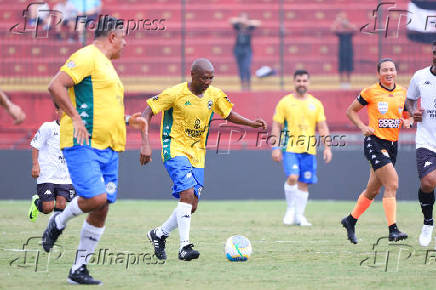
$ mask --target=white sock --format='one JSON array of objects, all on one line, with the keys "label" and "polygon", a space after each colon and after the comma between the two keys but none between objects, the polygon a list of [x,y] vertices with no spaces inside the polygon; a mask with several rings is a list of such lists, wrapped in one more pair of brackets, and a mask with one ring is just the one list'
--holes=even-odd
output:
[{"label": "white sock", "polygon": [[170,232],[174,230],[178,226],[177,217],[177,207],[176,207],[170,216],[161,226],[156,229],[156,234],[160,239],[163,235],[165,236],[169,236]]},{"label": "white sock", "polygon": [[78,197],[76,197],[72,199],[72,200],[67,206],[64,210],[64,211],[57,215],[55,219],[55,222],[58,229],[62,229],[65,228],[67,222],[71,219],[83,213],[83,211],[79,208],[78,203]]},{"label": "white sock", "polygon": [[287,204],[288,209],[295,207],[295,200],[296,192],[298,189],[298,188],[297,184],[293,185],[289,185],[286,181],[284,184],[284,189],[285,197]]},{"label": "white sock", "polygon": [[189,237],[190,229],[191,217],[192,205],[184,202],[178,202],[178,206],[176,208],[176,215],[180,238],[180,248],[182,248],[186,245],[189,244]]},{"label": "white sock", "polygon": [[106,228],[104,227],[99,228],[89,224],[85,218],[80,235],[80,240],[78,248],[76,252],[75,261],[71,268],[73,272],[79,268],[84,264],[87,264],[92,256],[95,250],[95,248],[100,239],[100,238]]},{"label": "white sock", "polygon": [[296,217],[304,216],[304,212],[307,204],[308,198],[309,193],[305,191],[299,189],[296,191],[295,198],[295,211]]}]

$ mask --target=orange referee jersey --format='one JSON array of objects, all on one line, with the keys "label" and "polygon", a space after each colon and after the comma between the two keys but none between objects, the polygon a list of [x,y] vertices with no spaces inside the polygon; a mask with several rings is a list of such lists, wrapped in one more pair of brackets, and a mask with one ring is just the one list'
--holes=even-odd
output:
[{"label": "orange referee jersey", "polygon": [[375,130],[375,134],[378,138],[393,141],[397,141],[399,136],[399,132],[402,121],[401,119],[403,113],[406,96],[407,93],[405,89],[397,85],[391,90],[384,87],[379,83],[378,83],[362,90],[358,98],[360,104],[367,105],[369,120],[369,126]]}]

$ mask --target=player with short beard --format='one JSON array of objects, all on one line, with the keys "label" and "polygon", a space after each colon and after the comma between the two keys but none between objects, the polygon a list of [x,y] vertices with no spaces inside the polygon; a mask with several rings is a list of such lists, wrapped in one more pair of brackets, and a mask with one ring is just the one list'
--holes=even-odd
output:
[{"label": "player with short beard", "polygon": [[[277,162],[283,161],[283,167],[287,179],[284,184],[284,191],[287,204],[287,209],[282,222],[287,225],[311,226],[304,214],[308,199],[309,194],[308,189],[309,184],[317,183],[318,179],[316,173],[317,162],[316,157],[317,143],[315,132],[317,128],[324,144],[324,150],[323,157],[325,162],[329,163],[332,158],[330,144],[326,142],[329,131],[324,113],[324,108],[321,102],[311,95],[307,93],[310,82],[308,72],[304,70],[297,70],[294,74],[294,83],[295,93],[284,96],[277,105],[274,114],[271,134],[276,137],[276,143],[273,148],[272,155],[272,159]],[[284,144],[278,144],[284,139]]]}]

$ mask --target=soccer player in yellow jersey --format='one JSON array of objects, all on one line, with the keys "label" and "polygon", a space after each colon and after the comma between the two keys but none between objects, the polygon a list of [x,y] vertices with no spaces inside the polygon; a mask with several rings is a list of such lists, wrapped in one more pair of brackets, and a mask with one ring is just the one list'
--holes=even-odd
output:
[{"label": "soccer player in yellow jersey", "polygon": [[[210,85],[214,77],[214,68],[208,59],[198,59],[193,62],[191,69],[192,81],[182,83],[167,89],[158,95],[147,100],[148,105],[143,113],[143,115],[149,124],[152,116],[162,112],[161,130],[162,158],[166,169],[174,184],[172,190],[172,195],[180,200],[170,217],[161,226],[151,230],[147,234],[154,247],[157,258],[162,260],[166,259],[165,242],[171,231],[178,227],[180,236],[180,247],[178,256],[180,260],[190,261],[199,257],[199,252],[193,249],[193,245],[189,239],[191,215],[196,210],[201,191],[204,185],[204,176],[205,150],[209,127],[214,113],[231,122],[255,128],[266,128],[265,121],[258,119],[254,121],[244,118],[232,110],[233,105],[223,91]],[[140,162],[142,166],[151,161],[151,150],[147,130],[142,135]]]},{"label": "soccer player in yellow jersey", "polygon": [[[398,241],[408,238],[407,234],[400,231],[396,224],[396,192],[398,188],[398,175],[394,167],[396,161],[399,133],[402,122],[406,128],[410,126],[410,119],[403,119],[403,114],[406,97],[406,90],[395,83],[397,73],[395,64],[392,59],[387,58],[379,61],[377,65],[377,74],[379,82],[367,88],[363,89],[347,110],[347,116],[364,135],[364,154],[370,165],[370,176],[366,187],[360,195],[352,212],[346,217],[342,219],[341,224],[347,229],[347,237],[354,245],[358,242],[355,232],[355,226],[359,218],[371,204],[380,191],[381,187],[384,187],[383,205],[389,230],[389,241]],[[369,120],[369,125],[364,124],[357,113],[367,105]]]},{"label": "soccer player in yellow jersey", "polygon": [[[295,93],[284,96],[277,104],[273,118],[272,130],[271,134],[276,137],[276,146],[273,147],[272,155],[272,159],[277,162],[283,161],[284,172],[287,178],[284,184],[284,190],[287,203],[287,209],[283,220],[283,224],[290,225],[294,224],[304,226],[311,226],[304,215],[308,199],[308,185],[313,184],[317,182],[316,170],[317,165],[316,156],[316,147],[318,143],[315,133],[317,128],[320,135],[319,140],[326,141],[325,137],[329,135],[329,131],[324,113],[324,108],[321,102],[311,95],[307,93],[309,85],[309,73],[304,70],[297,70],[294,74],[294,83]],[[324,152],[323,157],[326,164],[331,161],[332,155],[329,142],[324,142]],[[282,148],[280,143],[285,144]]]},{"label": "soccer player in yellow jersey", "polygon": [[118,152],[124,150],[126,141],[126,123],[136,128],[145,129],[146,121],[137,113],[130,117],[125,115],[123,102],[124,92],[123,86],[111,61],[118,58],[126,42],[121,20],[106,16],[98,25],[95,35],[95,40],[92,44],[80,49],[71,56],[50,83],[49,91],[54,100],[65,112],[60,121],[60,144],[77,196],[69,204],[62,213],[56,213],[50,221],[43,235],[43,247],[45,251],[49,252],[70,219],[84,213],[89,213],[83,225],[80,235],[80,242],[75,255],[75,260],[69,273],[68,280],[71,284],[102,284],[90,276],[87,267],[87,263],[104,231],[106,217],[110,203],[115,202],[117,197],[118,175]]}]

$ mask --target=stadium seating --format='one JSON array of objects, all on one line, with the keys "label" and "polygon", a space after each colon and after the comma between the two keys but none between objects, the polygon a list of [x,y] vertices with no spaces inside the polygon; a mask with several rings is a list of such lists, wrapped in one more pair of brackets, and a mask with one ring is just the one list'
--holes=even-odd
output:
[{"label": "stadium seating", "polygon": [[[254,1],[232,0],[219,1],[209,0],[201,2],[186,1],[186,30],[185,50],[187,63],[198,56],[206,56],[212,59],[217,67],[217,72],[222,75],[237,75],[237,70],[232,53],[234,35],[228,20],[245,10],[252,18],[262,20],[262,25],[255,34],[253,41],[254,54],[253,61],[253,69],[265,65],[278,67],[280,62],[279,19],[279,0],[258,0]],[[330,31],[330,27],[339,11],[344,11],[357,27],[373,23],[372,10],[376,8],[374,1],[362,1],[345,6],[343,0],[321,1],[286,0],[283,5],[284,33],[284,65],[286,74],[299,67],[307,68],[314,74],[329,74],[336,71],[337,38]],[[146,31],[142,29],[128,37],[128,45],[122,59],[117,62],[121,67],[130,66],[120,73],[131,76],[177,76],[181,74],[175,66],[180,62],[181,52],[181,0],[162,0],[151,3],[137,1],[105,0],[103,14],[112,14],[126,20],[165,19],[165,31]],[[49,39],[32,39],[30,32],[25,35],[3,33],[0,48],[1,77],[21,76],[29,71],[38,76],[52,75],[64,61],[66,56],[79,47],[79,44]],[[411,72],[426,63],[428,47],[413,44],[404,37],[383,39],[383,52],[378,51],[378,39],[375,35],[358,33],[354,39],[356,67],[356,73],[373,73],[373,67],[364,64],[373,62],[380,56],[391,56],[403,64],[403,69]],[[28,1],[17,1],[12,4],[2,0],[0,4],[0,25],[3,31],[22,21],[22,11]],[[407,1],[396,1],[398,8],[406,8]],[[393,13],[392,20],[398,19],[398,14]],[[28,66],[36,68],[30,71]],[[400,35],[404,36],[403,28]]]},{"label": "stadium seating", "polygon": [[[337,63],[337,37],[329,30],[337,14],[343,10],[358,28],[368,24],[367,33],[356,33],[354,38],[355,74],[367,78],[374,77],[375,61],[381,56],[394,58],[398,61],[400,73],[408,76],[417,69],[429,64],[431,53],[431,46],[412,43],[405,36],[405,28],[402,24],[398,38],[390,32],[389,37],[378,36],[371,31],[375,20],[373,14],[377,1],[372,0],[356,1],[351,5],[345,0],[283,0],[283,7],[278,0],[186,0],[186,12],[182,15],[182,0],[157,0],[152,2],[139,0],[103,0],[103,14],[110,14],[126,20],[164,19],[165,30],[149,31],[142,28],[126,37],[128,44],[121,59],[114,62],[121,78],[129,84],[138,84],[149,78],[157,82],[169,78],[176,79],[182,75],[181,68],[182,45],[181,22],[183,15],[186,21],[185,42],[185,73],[188,72],[189,62],[198,57],[207,57],[211,59],[220,78],[233,77],[237,83],[237,69],[232,52],[235,36],[228,19],[247,11],[250,18],[262,20],[262,24],[252,39],[254,52],[252,66],[253,70],[267,64],[278,71],[280,65],[280,30],[284,34],[283,58],[285,75],[289,75],[296,69],[308,69],[312,75],[329,78],[336,83]],[[47,38],[34,38],[31,30],[22,34],[10,33],[9,29],[19,23],[18,30],[23,28],[23,11],[29,2],[24,0],[0,0],[0,86],[7,85],[16,93],[10,93],[28,114],[28,118],[19,129],[13,127],[10,118],[4,114],[0,114],[0,146],[19,146],[25,144],[41,123],[52,118],[46,114],[52,110],[51,102],[45,93],[48,81],[65,61],[66,57],[78,48],[81,44],[54,40],[52,31]],[[349,125],[344,114],[345,107],[357,92],[353,91],[332,90],[320,92],[321,99],[327,104],[327,117],[334,129],[347,129]],[[259,115],[270,121],[276,99],[268,96],[280,96],[283,92],[268,93],[236,94],[237,110],[252,117],[253,111],[263,110]],[[131,112],[130,108],[143,108],[143,98],[127,98],[127,111]],[[408,0],[396,0],[397,8],[406,10]],[[391,23],[398,24],[399,14],[389,12]],[[280,17],[284,20],[284,28],[280,29]],[[129,107],[133,102],[140,102],[137,107]],[[52,7],[55,1],[48,1]],[[145,94],[157,92],[148,90]],[[281,6],[284,13],[279,13]],[[4,140],[11,140],[9,145]]]}]

